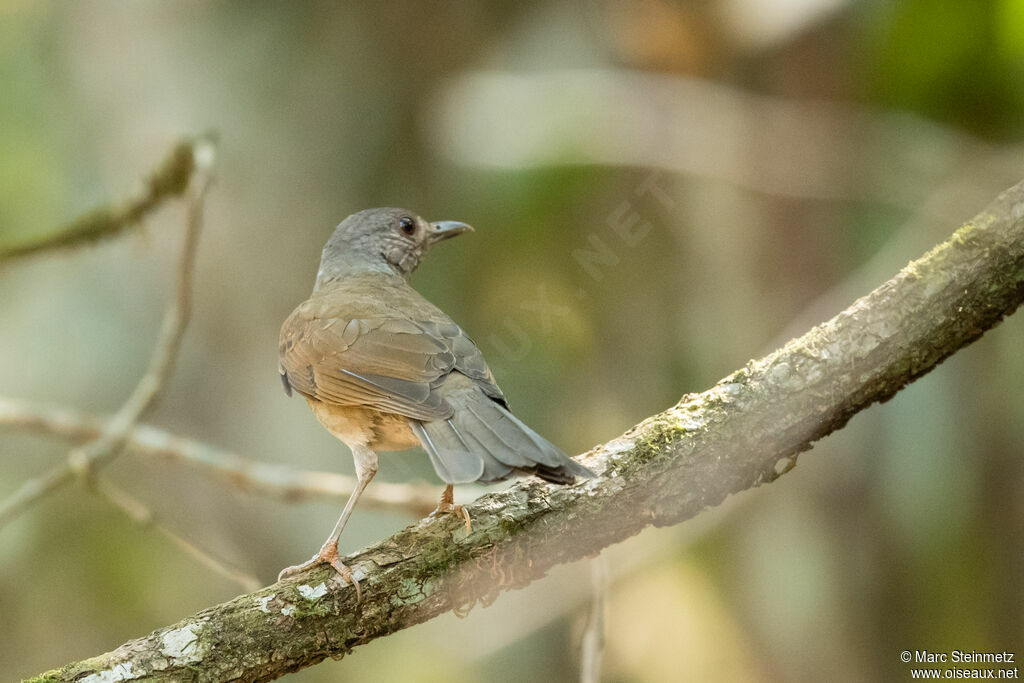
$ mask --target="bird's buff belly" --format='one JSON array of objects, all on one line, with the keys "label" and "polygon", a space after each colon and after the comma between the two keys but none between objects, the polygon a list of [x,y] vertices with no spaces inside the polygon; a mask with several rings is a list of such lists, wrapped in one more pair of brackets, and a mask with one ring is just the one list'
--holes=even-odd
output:
[{"label": "bird's buff belly", "polygon": [[307,397],[307,401],[318,420],[330,433],[350,447],[354,445],[364,445],[376,451],[400,450],[419,445],[419,441],[409,427],[408,418],[359,406],[344,406],[327,403]]}]

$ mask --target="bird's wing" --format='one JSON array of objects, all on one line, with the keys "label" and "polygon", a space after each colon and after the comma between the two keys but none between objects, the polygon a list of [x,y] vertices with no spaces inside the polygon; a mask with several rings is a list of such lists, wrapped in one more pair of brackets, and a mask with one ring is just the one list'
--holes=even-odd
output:
[{"label": "bird's wing", "polygon": [[362,405],[424,421],[443,419],[451,416],[452,408],[437,389],[452,370],[458,370],[475,380],[487,394],[500,401],[504,399],[478,349],[459,327],[439,311],[423,320],[411,319],[390,311],[349,311],[362,317],[351,317],[342,311],[313,306],[299,306],[287,320],[281,330],[280,363],[285,386],[322,401],[343,405]]},{"label": "bird's wing", "polygon": [[508,404],[482,354],[470,337],[455,323],[446,317],[442,320],[418,323],[436,338],[444,339],[455,359],[453,369],[468,377],[489,397],[507,408]]}]

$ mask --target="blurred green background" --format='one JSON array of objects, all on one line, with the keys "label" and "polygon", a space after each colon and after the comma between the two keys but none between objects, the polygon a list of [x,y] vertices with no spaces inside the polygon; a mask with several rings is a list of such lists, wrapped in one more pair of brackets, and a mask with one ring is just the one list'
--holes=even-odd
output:
[{"label": "blurred green background", "polygon": [[[352,473],[350,454],[319,427],[302,401],[284,397],[275,372],[278,325],[311,288],[322,244],[344,215],[374,205],[404,206],[429,218],[469,221],[478,231],[434,250],[413,283],[476,338],[519,416],[571,453],[604,441],[837,312],[936,243],[1024,173],[1024,0],[731,0],[607,2],[427,3],[112,2],[0,0],[0,245],[45,232],[97,204],[127,195],[181,135],[220,130],[219,165],[197,263],[195,312],[176,371],[149,422],[259,460]],[[803,456],[794,472],[675,529],[650,530],[605,552],[610,579],[603,681],[904,681],[903,649],[1024,651],[1024,316],[1018,314],[886,404],[874,407]],[[71,485],[0,529],[0,679],[14,679],[99,653],[242,591],[79,485]],[[75,251],[0,265],[0,394],[100,414],[116,410],[144,369],[174,277],[183,209],[172,201],[133,234]],[[460,620],[451,614],[292,676],[294,680],[575,680],[590,591],[588,564],[571,565]],[[319,547],[341,508],[327,503],[289,505],[242,493],[186,467],[128,454],[102,475],[147,502],[169,528],[266,581]],[[0,497],[59,462],[68,446],[57,439],[0,429]],[[349,551],[396,531],[411,518],[358,509],[341,542]],[[379,480],[435,482],[426,457],[413,452],[383,457]],[[599,245],[613,255],[595,271],[582,265],[579,252]],[[633,220],[643,237],[625,242],[612,227]],[[456,497],[468,501],[481,491],[467,486]]]}]

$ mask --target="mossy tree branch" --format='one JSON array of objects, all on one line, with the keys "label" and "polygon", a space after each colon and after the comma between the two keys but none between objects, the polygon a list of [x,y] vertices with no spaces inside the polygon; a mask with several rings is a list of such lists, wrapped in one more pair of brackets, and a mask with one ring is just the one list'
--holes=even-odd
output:
[{"label": "mossy tree branch", "polygon": [[818,439],[842,427],[858,411],[887,398],[998,323],[1024,300],[1024,182],[1010,189],[954,235],[843,312],[766,357],[749,363],[704,393],[687,395],[675,406],[642,422],[624,435],[581,458],[602,476],[572,487],[556,487],[530,479],[500,493],[485,495],[471,506],[472,532],[451,516],[425,520],[345,559],[362,581],[363,602],[356,605],[354,589],[336,583],[330,569],[322,568],[208,609],[105,654],[49,672],[36,680],[89,682],[131,680],[264,681],[349,652],[352,648],[450,611],[492,601],[501,591],[526,585],[556,565],[589,556],[646,528],[680,523],[735,493],[773,480],[794,466],[797,455]]},{"label": "mossy tree branch", "polygon": [[178,142],[159,165],[150,174],[140,192],[118,203],[100,206],[49,232],[9,245],[0,245],[0,263],[7,260],[55,249],[77,246],[117,234],[140,223],[145,216],[167,199],[182,196],[188,186],[195,167],[194,153],[196,140],[186,139]]}]

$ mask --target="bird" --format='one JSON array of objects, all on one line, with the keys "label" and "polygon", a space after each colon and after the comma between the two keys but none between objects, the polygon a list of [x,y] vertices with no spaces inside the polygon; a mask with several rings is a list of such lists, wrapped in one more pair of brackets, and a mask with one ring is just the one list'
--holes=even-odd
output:
[{"label": "bird", "polygon": [[435,513],[461,513],[469,531],[471,521],[465,507],[454,505],[453,485],[473,482],[490,483],[533,474],[550,483],[568,485],[596,475],[516,418],[478,347],[460,326],[410,286],[409,279],[433,245],[474,229],[459,221],[430,222],[412,212],[397,208],[374,208],[351,214],[336,227],[323,249],[312,295],[294,309],[282,325],[279,342],[279,371],[286,395],[302,395],[322,426],[352,451],[357,482],[329,538],[309,561],[281,570],[279,581],[321,564],[331,564],[344,581],[353,583],[361,600],[359,582],[339,556],[338,541],[358,499],[378,470],[378,452],[423,447],[438,477],[446,484]]}]

